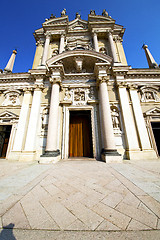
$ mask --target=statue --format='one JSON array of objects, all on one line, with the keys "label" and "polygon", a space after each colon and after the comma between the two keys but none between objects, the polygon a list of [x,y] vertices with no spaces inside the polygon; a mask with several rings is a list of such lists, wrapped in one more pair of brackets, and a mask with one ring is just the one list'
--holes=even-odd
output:
[{"label": "statue", "polygon": [[81,16],[77,11],[76,16],[76,20],[77,18],[80,19],[81,17]]},{"label": "statue", "polygon": [[61,17],[65,16],[66,14],[66,9],[63,9],[61,13]]},{"label": "statue", "polygon": [[108,13],[105,8],[104,10],[103,8],[102,16],[107,17],[109,17]]},{"label": "statue", "polygon": [[119,116],[119,115],[115,108],[112,109],[111,117],[112,115],[112,120],[113,128],[116,129],[120,129]]},{"label": "statue", "polygon": [[50,19],[56,18],[56,16],[52,14],[51,13]]},{"label": "statue", "polygon": [[96,14],[95,15],[95,10],[91,10],[90,12],[90,16],[91,15],[95,16]]}]

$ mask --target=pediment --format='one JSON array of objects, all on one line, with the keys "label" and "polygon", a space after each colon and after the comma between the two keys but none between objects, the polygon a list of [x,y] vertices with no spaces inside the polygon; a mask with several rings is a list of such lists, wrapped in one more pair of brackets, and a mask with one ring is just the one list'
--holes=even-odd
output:
[{"label": "pediment", "polygon": [[86,30],[88,27],[87,21],[85,21],[80,19],[76,19],[74,20],[69,23],[68,30],[77,30],[75,31],[80,30]]},{"label": "pediment", "polygon": [[64,16],[64,17],[55,18],[57,17],[49,19],[45,22],[44,21],[43,26],[50,26],[55,25],[53,26],[57,25],[61,25],[69,23],[68,22],[68,16]]},{"label": "pediment", "polygon": [[0,113],[0,119],[3,120],[7,120],[18,119],[19,118],[18,115],[17,115],[13,113],[8,111],[3,111],[5,112]]},{"label": "pediment", "polygon": [[90,22],[97,22],[102,23],[111,22],[115,22],[115,20],[109,16],[108,17],[100,16],[102,15],[98,15],[92,16],[94,15],[89,15],[88,20]]},{"label": "pediment", "polygon": [[148,116],[155,116],[160,115],[160,108],[156,107],[153,108],[145,112],[145,115]]}]

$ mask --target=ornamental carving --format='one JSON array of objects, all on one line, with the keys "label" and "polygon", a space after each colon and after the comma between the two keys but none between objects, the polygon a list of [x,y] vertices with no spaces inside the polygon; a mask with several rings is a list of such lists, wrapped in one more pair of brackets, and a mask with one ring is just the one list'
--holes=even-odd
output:
[{"label": "ornamental carving", "polygon": [[140,89],[141,97],[141,102],[159,102],[160,100],[160,98],[158,96],[158,90],[157,88],[149,87],[143,87]]},{"label": "ornamental carving", "polygon": [[90,39],[83,37],[71,37],[67,39],[66,50],[79,50],[77,49],[84,50],[93,50],[93,47],[91,42]]},{"label": "ornamental carving", "polygon": [[20,91],[16,90],[8,90],[4,92],[4,95],[5,99],[2,104],[2,106],[16,106],[20,105],[20,102],[19,97],[21,93]]},{"label": "ornamental carving", "polygon": [[65,91],[65,95],[63,101],[70,102],[72,102],[72,105],[87,105],[87,102],[90,101],[96,100],[96,95],[94,87],[90,87],[86,88],[87,87],[83,88],[76,87],[72,88],[66,88]]},{"label": "ornamental carving", "polygon": [[10,124],[17,122],[19,117],[17,117],[19,116],[13,113],[8,111],[5,111],[1,113],[0,116],[0,123],[9,123],[7,124],[11,123]]}]

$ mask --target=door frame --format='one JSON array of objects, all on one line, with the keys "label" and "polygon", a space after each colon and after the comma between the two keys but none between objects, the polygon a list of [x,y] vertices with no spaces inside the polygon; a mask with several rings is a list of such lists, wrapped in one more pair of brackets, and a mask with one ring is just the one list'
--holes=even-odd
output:
[{"label": "door frame", "polygon": [[10,135],[8,144],[7,148],[6,155],[5,159],[8,159],[8,156],[10,152],[13,147],[14,140],[15,136],[16,128],[17,124],[16,123],[12,124],[13,123],[6,123],[8,124],[4,123],[0,123],[1,126],[5,126],[10,125],[11,127]]},{"label": "door frame", "polygon": [[97,144],[99,141],[98,131],[97,120],[97,114],[96,110],[94,106],[63,106],[63,125],[62,144],[62,159],[68,159],[69,155],[69,131],[70,115],[70,111],[82,111],[89,110],[91,113],[91,122],[92,140],[93,154],[93,158],[95,158],[97,159],[99,155],[99,151],[98,144]]}]

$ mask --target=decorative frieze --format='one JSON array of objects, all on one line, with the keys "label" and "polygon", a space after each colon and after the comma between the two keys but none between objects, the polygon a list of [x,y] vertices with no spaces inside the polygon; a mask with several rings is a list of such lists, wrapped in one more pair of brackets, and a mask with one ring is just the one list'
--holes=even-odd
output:
[{"label": "decorative frieze", "polygon": [[149,87],[150,86],[146,87],[142,87],[140,90],[141,96],[141,102],[159,102],[160,100],[160,98],[158,96],[158,88],[154,87]]},{"label": "decorative frieze", "polygon": [[68,87],[70,88],[65,88],[65,95],[63,101],[63,103],[71,103],[73,105],[87,105],[89,101],[95,101],[97,100],[95,91],[95,87],[82,88],[78,87],[72,87],[74,88]]},{"label": "decorative frieze", "polygon": [[16,106],[21,105],[19,98],[19,97],[21,94],[21,92],[17,90],[8,90],[4,92],[4,95],[5,99],[2,104],[2,106]]}]

